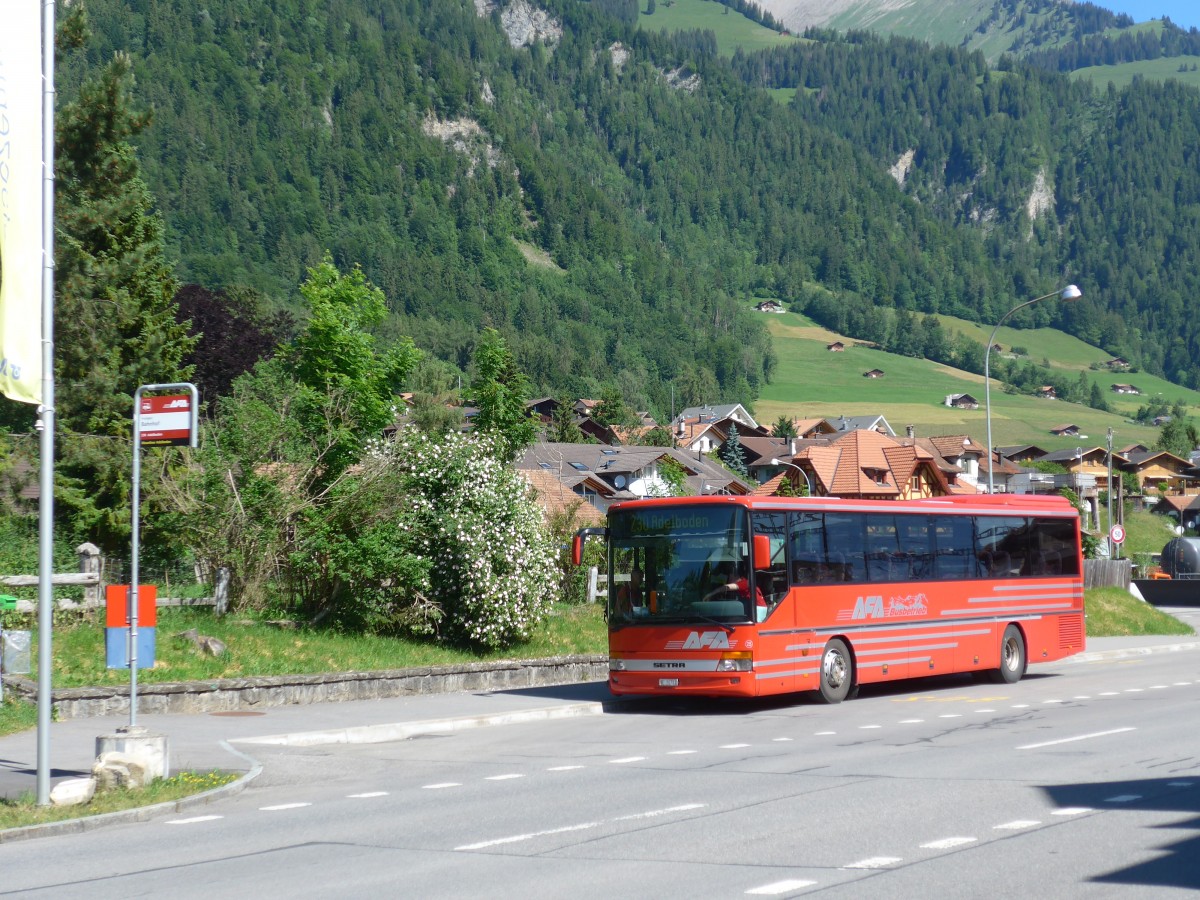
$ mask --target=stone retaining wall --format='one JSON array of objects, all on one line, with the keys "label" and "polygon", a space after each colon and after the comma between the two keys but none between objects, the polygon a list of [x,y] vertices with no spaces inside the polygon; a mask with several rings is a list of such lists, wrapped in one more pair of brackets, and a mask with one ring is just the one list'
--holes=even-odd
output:
[{"label": "stone retaining wall", "polygon": [[[138,713],[201,713],[251,710],[286,705],[375,699],[421,694],[500,690],[607,680],[608,672],[607,656],[578,656],[547,659],[423,667],[414,669],[228,679],[203,682],[138,684]],[[122,686],[60,689],[52,691],[52,709],[59,720],[129,714],[129,685]],[[35,703],[38,684],[28,678],[5,676],[5,687]]]}]

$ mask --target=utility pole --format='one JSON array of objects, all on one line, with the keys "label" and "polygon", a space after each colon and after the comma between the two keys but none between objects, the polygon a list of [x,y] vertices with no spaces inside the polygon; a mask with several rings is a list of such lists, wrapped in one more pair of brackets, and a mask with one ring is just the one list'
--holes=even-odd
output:
[{"label": "utility pole", "polygon": [[1114,431],[1112,427],[1107,428],[1107,461],[1108,477],[1107,508],[1108,534],[1107,539],[1109,551],[1109,559],[1117,559],[1120,551],[1120,545],[1113,542],[1111,536],[1113,524],[1113,469],[1112,456]]}]

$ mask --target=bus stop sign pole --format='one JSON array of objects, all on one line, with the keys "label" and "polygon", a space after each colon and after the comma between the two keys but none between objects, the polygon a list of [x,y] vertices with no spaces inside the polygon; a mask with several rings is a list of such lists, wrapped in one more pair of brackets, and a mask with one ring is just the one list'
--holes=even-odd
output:
[{"label": "bus stop sign pole", "polygon": [[[198,391],[194,384],[187,383],[139,385],[134,395],[133,436],[132,496],[130,587],[127,606],[129,620],[128,657],[130,672],[130,730],[136,727],[137,697],[138,595],[139,573],[141,449],[144,444],[151,446],[178,445],[197,447]],[[187,395],[145,396],[148,392],[187,391]]]}]

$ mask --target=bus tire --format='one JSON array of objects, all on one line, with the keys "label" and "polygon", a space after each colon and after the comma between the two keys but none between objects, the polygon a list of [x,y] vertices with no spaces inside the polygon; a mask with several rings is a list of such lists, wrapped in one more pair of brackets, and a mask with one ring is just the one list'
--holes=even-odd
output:
[{"label": "bus tire", "polygon": [[822,702],[829,704],[839,703],[851,696],[852,690],[855,686],[853,661],[848,646],[843,640],[834,638],[828,642],[823,651],[819,676],[818,694]]},{"label": "bus tire", "polygon": [[1019,628],[1015,624],[1010,624],[1006,627],[1001,643],[1001,656],[999,668],[992,672],[993,683],[1004,684],[1014,684],[1022,678],[1026,670],[1027,656],[1024,638]]}]

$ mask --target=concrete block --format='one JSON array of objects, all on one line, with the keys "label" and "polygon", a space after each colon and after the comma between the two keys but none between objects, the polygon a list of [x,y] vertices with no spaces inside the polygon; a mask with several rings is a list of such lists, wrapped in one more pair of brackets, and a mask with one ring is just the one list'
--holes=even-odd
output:
[{"label": "concrete block", "polygon": [[150,732],[142,726],[126,726],[117,729],[115,733],[96,737],[95,747],[97,760],[109,753],[115,753],[134,760],[142,767],[146,781],[170,776],[169,756],[169,743],[166,735]]}]

